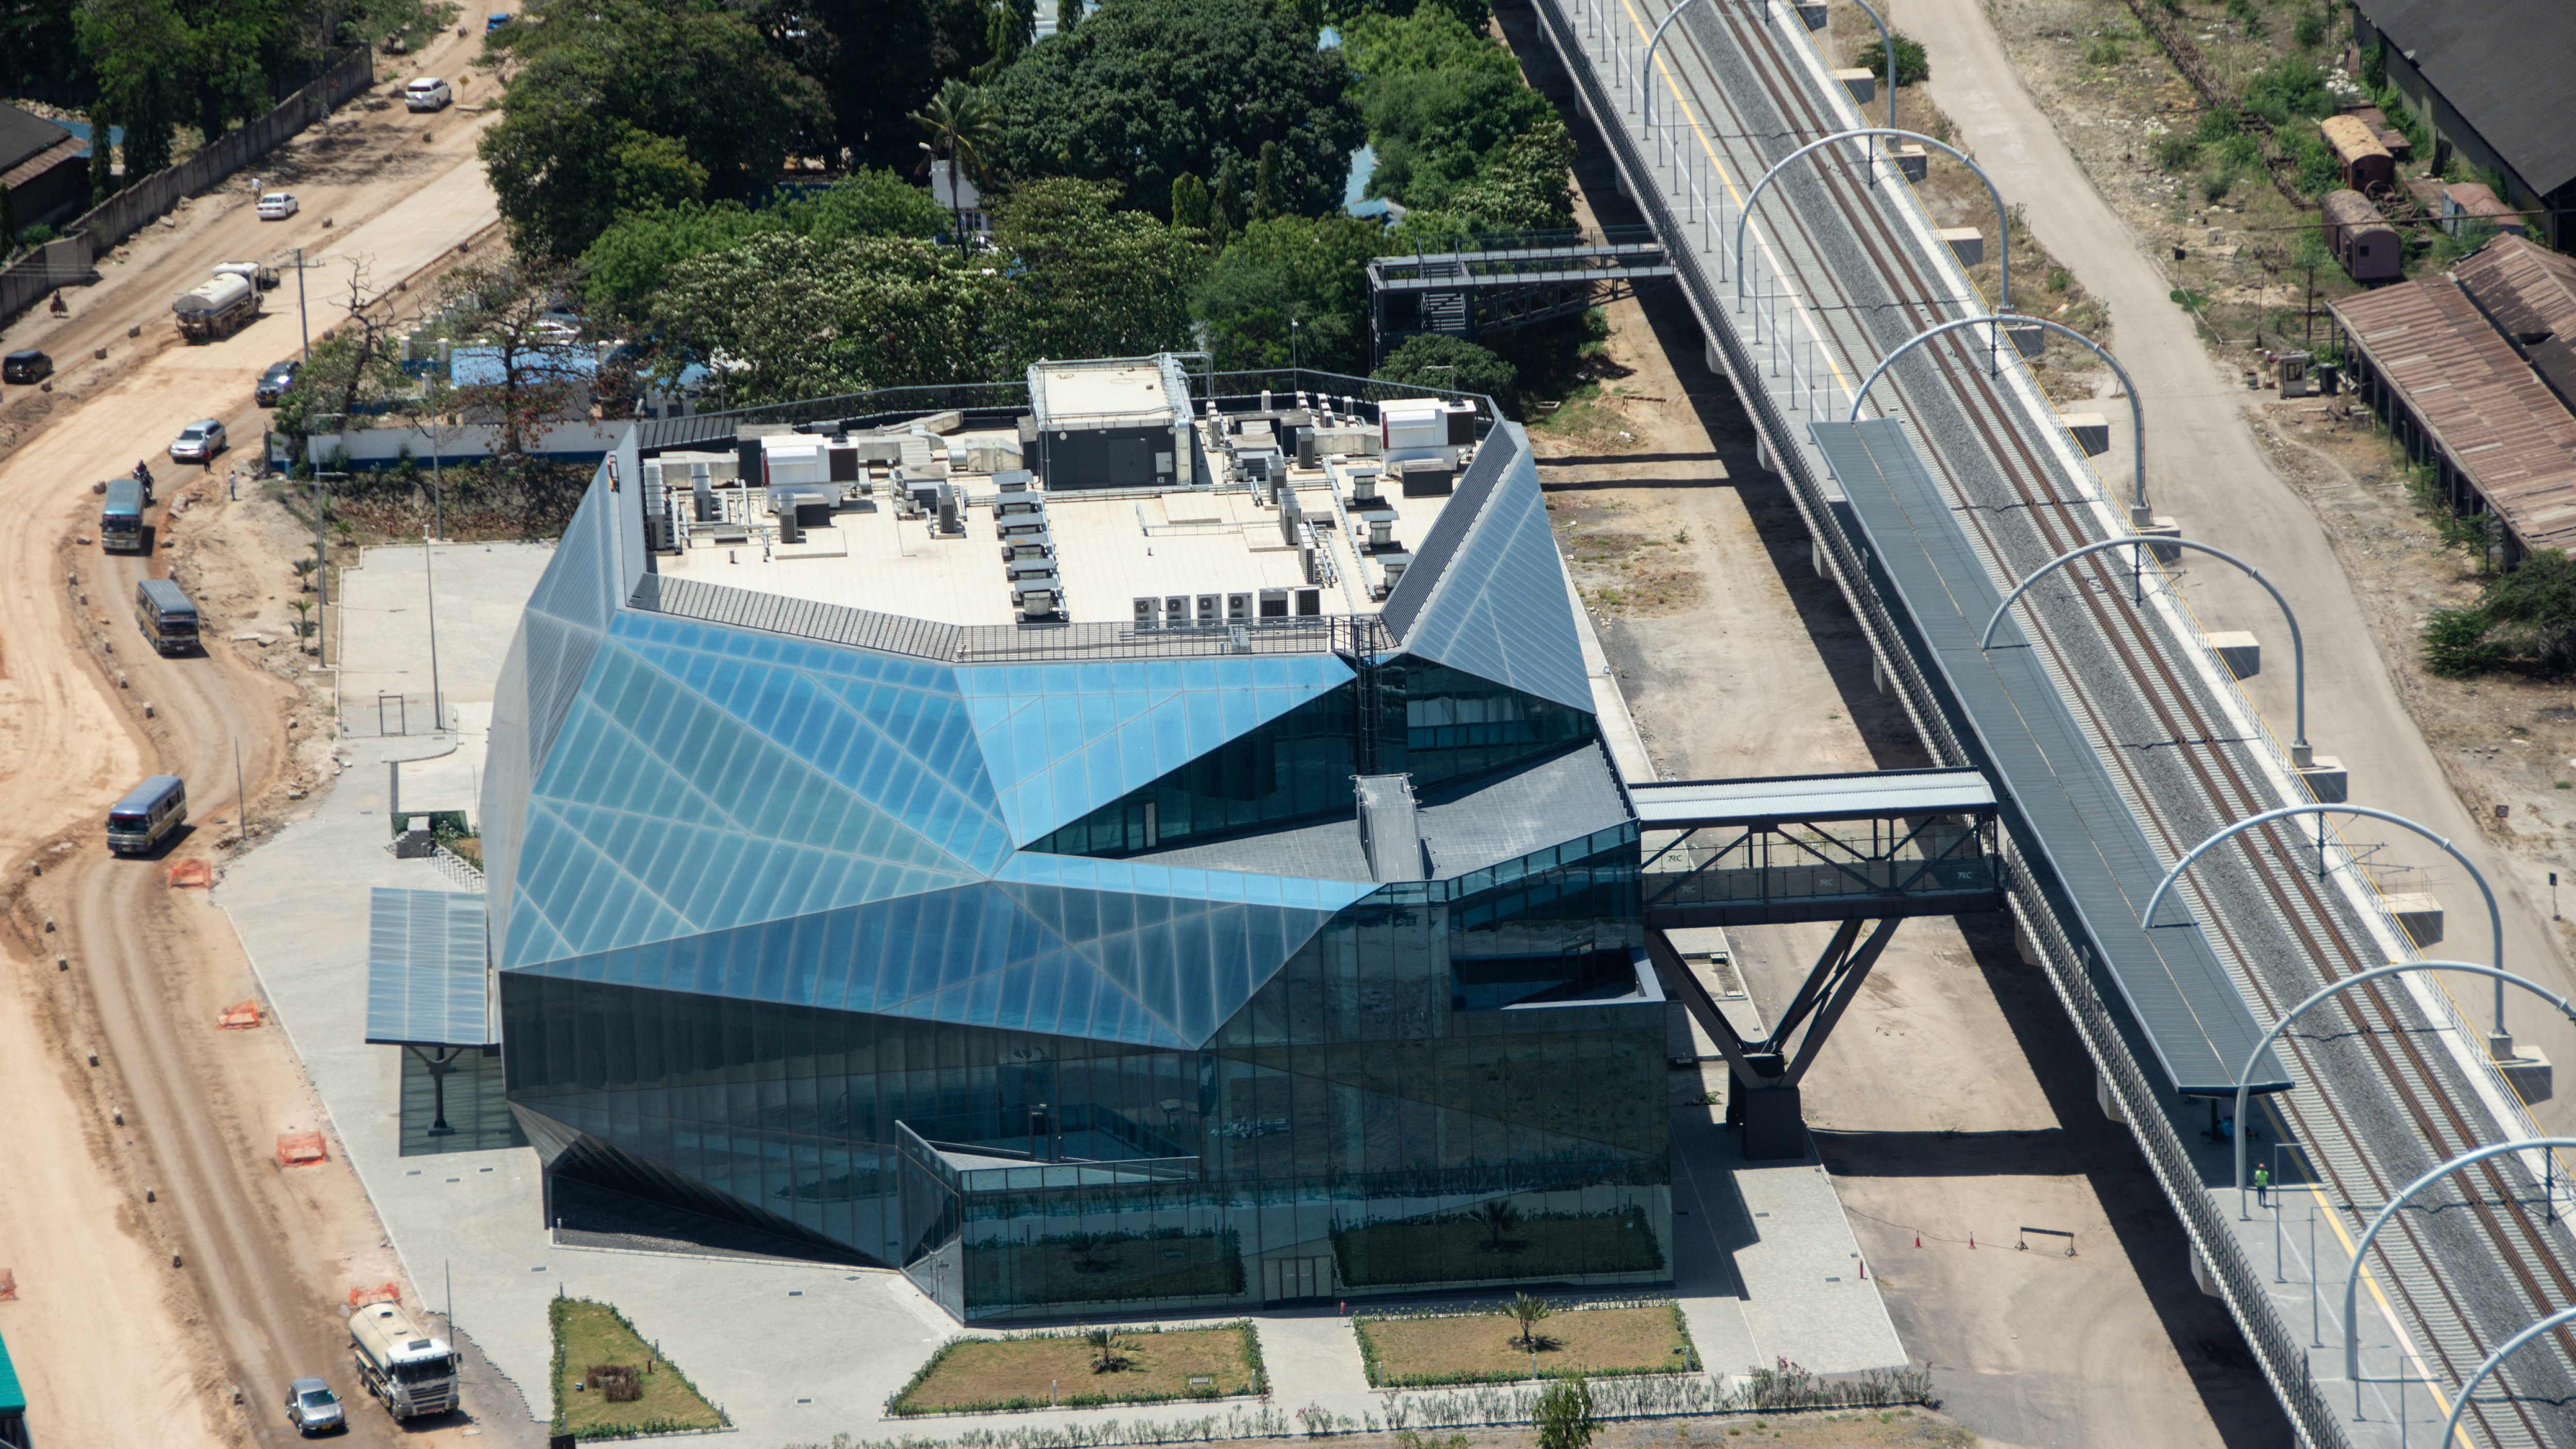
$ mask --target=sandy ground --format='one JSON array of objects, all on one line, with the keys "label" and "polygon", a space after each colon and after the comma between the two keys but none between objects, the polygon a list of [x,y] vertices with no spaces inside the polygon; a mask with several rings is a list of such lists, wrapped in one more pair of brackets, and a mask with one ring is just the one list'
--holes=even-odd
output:
[{"label": "sandy ground", "polygon": [[[327,1127],[298,1065],[276,1030],[217,1031],[219,1011],[254,994],[235,938],[200,895],[163,884],[171,860],[212,857],[238,827],[235,750],[259,817],[274,817],[331,767],[312,679],[290,648],[229,643],[229,634],[277,626],[292,585],[283,514],[252,489],[226,502],[223,459],[211,475],[170,465],[159,451],[181,421],[223,416],[245,452],[260,436],[249,385],[267,363],[296,350],[292,278],[267,317],[222,343],[179,346],[165,309],[210,263],[297,245],[342,270],[362,258],[387,281],[488,228],[493,204],[471,152],[478,121],[456,113],[420,118],[377,102],[413,71],[406,67],[260,167],[305,201],[300,218],[264,226],[251,217],[244,177],[102,259],[100,285],[70,292],[70,319],[33,312],[6,332],[7,346],[45,346],[64,366],[51,395],[12,387],[0,416],[0,505],[12,522],[0,544],[0,858],[8,864],[7,1010],[0,1010],[0,1092],[12,1105],[12,1190],[0,1194],[0,1265],[14,1270],[19,1300],[0,1309],[39,1444],[132,1443],[138,1416],[164,1445],[273,1441],[284,1433],[271,1401],[291,1374],[347,1375],[337,1313],[350,1287],[399,1277],[365,1197],[338,1163],[283,1172],[272,1161],[279,1133]],[[180,772],[192,785],[195,829],[161,862],[108,861],[98,836],[103,805],[151,770]],[[96,548],[93,481],[125,471],[138,453],[153,456],[164,489],[154,558],[105,556]],[[164,660],[138,637],[131,619],[132,582],[146,571],[178,574],[207,607],[208,656]],[[461,75],[470,42],[446,36],[416,66]],[[359,1405],[351,1416],[360,1441],[389,1439],[388,1421]]]}]

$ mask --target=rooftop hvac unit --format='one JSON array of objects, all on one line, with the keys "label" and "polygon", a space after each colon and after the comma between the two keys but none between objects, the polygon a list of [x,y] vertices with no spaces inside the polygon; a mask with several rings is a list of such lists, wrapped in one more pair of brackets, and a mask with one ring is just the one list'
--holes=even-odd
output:
[{"label": "rooftop hvac unit", "polygon": [[1157,628],[1160,622],[1161,600],[1159,596],[1141,596],[1133,599],[1133,613],[1134,627],[1139,630],[1152,630]]},{"label": "rooftop hvac unit", "polygon": [[1266,588],[1259,591],[1258,600],[1258,615],[1262,620],[1284,619],[1290,616],[1290,590],[1283,588]]},{"label": "rooftop hvac unit", "polygon": [[1164,628],[1185,628],[1191,624],[1191,597],[1187,595],[1173,595],[1163,597],[1162,611]]},{"label": "rooftop hvac unit", "polygon": [[1052,556],[1051,538],[1042,532],[1037,534],[1014,537],[1004,539],[1001,546],[1002,557],[1006,560],[1046,559]]},{"label": "rooftop hvac unit", "polygon": [[1212,627],[1223,624],[1222,597],[1214,592],[1195,595],[1195,619],[1201,627]]},{"label": "rooftop hvac unit", "polygon": [[1368,546],[1371,550],[1382,550],[1392,546],[1392,526],[1395,520],[1393,514],[1379,513],[1367,518]]},{"label": "rooftop hvac unit", "polygon": [[1390,593],[1400,581],[1412,561],[1409,554],[1390,554],[1380,560],[1387,589]]},{"label": "rooftop hvac unit", "polygon": [[995,473],[992,478],[1000,494],[1007,495],[1031,492],[1032,475],[1028,470],[1014,469]]},{"label": "rooftop hvac unit", "polygon": [[1249,622],[1254,616],[1254,594],[1247,592],[1230,592],[1226,596],[1226,620],[1230,623]]},{"label": "rooftop hvac unit", "polygon": [[1007,559],[1005,565],[1006,577],[1012,581],[1052,574],[1056,571],[1056,562],[1050,557]]},{"label": "rooftop hvac unit", "polygon": [[998,517],[1012,517],[1039,514],[1045,505],[1038,494],[1026,492],[1004,492],[997,498],[996,511]]},{"label": "rooftop hvac unit", "polygon": [[1447,496],[1453,491],[1455,472],[1453,465],[1444,458],[1419,458],[1405,461],[1397,465],[1403,497]]},{"label": "rooftop hvac unit", "polygon": [[936,532],[948,536],[962,536],[965,532],[961,491],[954,484],[943,484],[937,489],[938,509]]},{"label": "rooftop hvac unit", "polygon": [[1351,501],[1354,505],[1373,504],[1378,497],[1379,472],[1375,467],[1355,469],[1351,472]]},{"label": "rooftop hvac unit", "polygon": [[1042,536],[1050,532],[1043,512],[1035,512],[1000,519],[997,524],[999,535],[1007,539],[1025,537]]},{"label": "rooftop hvac unit", "polygon": [[1320,617],[1322,613],[1320,587],[1303,587],[1292,590],[1295,617],[1305,618]]},{"label": "rooftop hvac unit", "polygon": [[1302,507],[1293,488],[1283,484],[1277,491],[1280,528],[1283,545],[1293,547],[1298,544],[1303,520]]},{"label": "rooftop hvac unit", "polygon": [[1024,621],[1034,621],[1053,618],[1058,612],[1057,596],[1053,590],[1044,588],[1033,588],[1020,591],[1017,596],[1018,609]]}]

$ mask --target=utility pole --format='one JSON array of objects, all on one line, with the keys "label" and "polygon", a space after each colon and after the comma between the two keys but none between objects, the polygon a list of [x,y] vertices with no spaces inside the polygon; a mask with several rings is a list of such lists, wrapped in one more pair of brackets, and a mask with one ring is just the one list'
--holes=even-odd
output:
[{"label": "utility pole", "polygon": [[299,325],[302,336],[301,363],[310,366],[310,341],[309,318],[306,303],[305,265],[302,246],[294,248],[296,258],[295,267],[298,279],[298,297]]},{"label": "utility pole", "polygon": [[428,634],[430,666],[433,690],[433,734],[443,730],[443,702],[440,686],[436,634],[434,577],[432,572],[433,554],[432,539],[424,534],[424,573],[428,604]]},{"label": "utility pole", "polygon": [[315,632],[317,665],[327,668],[327,648],[326,625],[328,601],[328,586],[325,517],[327,498],[322,470],[316,468],[314,472],[313,504],[317,602]]},{"label": "utility pole", "polygon": [[247,849],[250,824],[248,812],[249,800],[246,791],[239,739],[237,735],[233,741],[233,751],[235,758],[237,786],[237,813],[238,819],[237,834],[242,845]]}]

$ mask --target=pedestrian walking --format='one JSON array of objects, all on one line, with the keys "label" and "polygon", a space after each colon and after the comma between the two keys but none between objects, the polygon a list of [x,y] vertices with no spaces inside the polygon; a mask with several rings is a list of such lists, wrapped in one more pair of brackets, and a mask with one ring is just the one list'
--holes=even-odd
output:
[{"label": "pedestrian walking", "polygon": [[2253,1180],[2258,1206],[2268,1207],[2268,1191],[2270,1184],[2270,1175],[2268,1167],[2257,1164],[2253,1170]]}]

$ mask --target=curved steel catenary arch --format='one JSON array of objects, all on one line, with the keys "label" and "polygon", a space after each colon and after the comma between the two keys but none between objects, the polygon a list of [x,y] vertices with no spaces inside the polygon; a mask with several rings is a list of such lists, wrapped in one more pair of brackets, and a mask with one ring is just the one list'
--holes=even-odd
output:
[{"label": "curved steel catenary arch", "polygon": [[1836,142],[1856,138],[1897,137],[1926,144],[1947,153],[1969,168],[1987,187],[1998,218],[2001,243],[1999,287],[2002,307],[2009,309],[2009,215],[1993,182],[1975,161],[1956,148],[1933,137],[1892,127],[1878,128],[1856,128],[1835,133],[1803,145],[1767,170],[1745,197],[1736,232],[1734,250],[1738,300],[1745,296],[1743,261],[1747,228],[1759,196],[1786,167],[1813,151]]},{"label": "curved steel catenary arch", "polygon": [[2447,1446],[2451,1444],[2474,1392],[2504,1359],[2541,1334],[2576,1321],[2576,1305],[2560,1310],[2522,1330],[2498,1346],[2464,1382],[2455,1400],[2437,1444]]},{"label": "curved steel catenary arch", "polygon": [[[2447,838],[2406,817],[2371,807],[2340,803],[2313,803],[2272,809],[2230,824],[2184,854],[2159,884],[2141,915],[2141,928],[2151,928],[2153,915],[2165,894],[2191,864],[2211,848],[2248,829],[2287,818],[2338,813],[2361,816],[2406,828],[2435,844],[2464,868],[2480,888],[2490,919],[2492,964],[2501,973],[2503,948],[2499,900],[2482,872]],[[2500,1044],[2505,1035],[2503,982],[2497,981],[2494,997],[2494,1030]]]},{"label": "curved steel catenary arch", "polygon": [[1980,650],[1992,647],[1993,635],[2015,601],[2056,568],[2088,555],[2122,547],[2182,547],[2210,554],[2240,568],[2266,590],[2282,609],[2290,629],[2294,656],[2294,684],[2295,738],[2290,750],[2294,767],[2307,768],[2313,761],[2313,752],[2305,733],[2304,648],[2299,624],[2284,595],[2257,570],[2241,559],[2215,547],[2189,539],[2128,536],[2097,541],[2066,552],[2044,564],[2019,583],[1994,611],[1980,640]]},{"label": "curved steel catenary arch", "polygon": [[2127,397],[2132,415],[2133,451],[2133,501],[2131,509],[2131,527],[2146,527],[2152,520],[2147,504],[2144,453],[2143,405],[2138,390],[2118,360],[2095,340],[2058,321],[2005,311],[1956,319],[1929,327],[1886,355],[1854,393],[1848,422],[1859,422],[1862,404],[1874,383],[1909,350],[1943,333],[1974,325],[2021,323],[2037,325],[2072,338],[2088,348],[2113,371]]},{"label": "curved steel catenary arch", "polygon": [[2245,1208],[2247,1161],[2245,1121],[2249,1103],[2251,1074],[2260,1058],[2299,1016],[2327,999],[2363,983],[2400,974],[2429,970],[2455,970],[2494,978],[2501,984],[2519,985],[2553,1004],[2572,1021],[2576,1021],[2576,1004],[2529,979],[2489,966],[2450,960],[2424,960],[2382,966],[2339,979],[2304,998],[2273,1025],[2249,1055],[2240,1073],[2235,1104],[2234,1163],[2241,1219],[2247,1216]]},{"label": "curved steel catenary arch", "polygon": [[2438,1165],[2395,1194],[2373,1217],[2356,1245],[2344,1289],[2343,1303],[2346,1375],[2358,1385],[2360,1379],[2358,1330],[2354,1315],[2359,1272],[2378,1233],[2416,1193],[2458,1171],[2494,1157],[2524,1151],[2576,1148],[2576,1137],[2534,1137],[2478,1147]]}]

